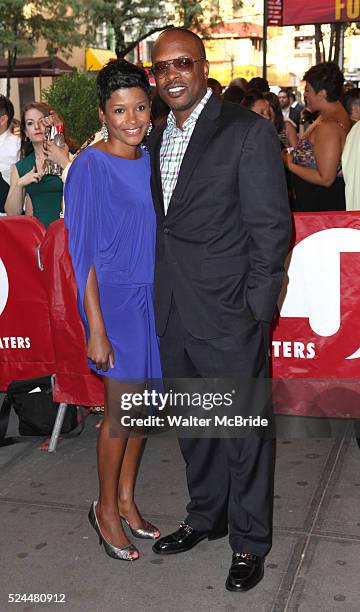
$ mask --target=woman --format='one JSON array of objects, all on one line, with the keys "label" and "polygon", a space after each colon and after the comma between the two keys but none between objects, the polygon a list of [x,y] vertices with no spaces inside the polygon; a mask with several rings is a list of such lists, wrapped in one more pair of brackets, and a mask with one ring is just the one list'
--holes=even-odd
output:
[{"label": "woman", "polygon": [[269,104],[267,100],[265,100],[264,95],[260,92],[254,89],[246,92],[243,97],[240,103],[243,107],[247,108],[269,120],[270,116]]},{"label": "woman", "polygon": [[276,129],[282,148],[291,146],[296,147],[298,140],[295,124],[290,120],[284,120],[278,96],[272,92],[268,92],[264,94],[264,98],[269,102],[270,118]]},{"label": "woman", "polygon": [[[20,122],[21,150],[20,161],[16,163],[11,172],[9,193],[5,205],[5,210],[8,215],[21,215],[25,205],[25,214],[36,217],[47,227],[50,223],[59,218],[62,204],[63,186],[60,176],[44,175],[44,165],[47,155],[43,148],[45,129],[44,119],[51,114],[51,109],[47,104],[34,102],[25,106]],[[61,151],[58,146],[59,153],[64,159],[64,166],[67,162],[67,150]]]},{"label": "woman", "polygon": [[351,125],[348,115],[340,101],[344,79],[342,73],[337,65],[331,62],[325,62],[316,65],[309,69],[303,77],[306,82],[305,95],[307,106],[312,112],[319,112],[318,118],[309,126],[304,135],[299,141],[292,155],[284,149],[283,156],[285,165],[293,175],[296,198],[295,211],[316,211],[345,210],[345,188],[341,170],[341,156],[345,143],[346,137]]},{"label": "woman", "polygon": [[142,437],[116,436],[110,426],[110,418],[115,419],[121,412],[122,397],[144,391],[146,379],[161,379],[161,371],[158,342],[155,330],[152,296],[155,247],[155,217],[150,188],[150,165],[148,153],[139,146],[146,135],[150,122],[150,88],[145,71],[123,60],[115,60],[108,63],[98,74],[97,87],[103,139],[84,149],[72,164],[65,185],[65,223],[69,232],[69,247],[78,288],[78,302],[87,337],[87,352],[90,368],[103,377],[105,394],[105,412],[98,439],[98,461],[99,497],[90,508],[89,519],[105,548],[106,553],[113,558],[131,561],[139,558],[139,552],[124,533],[121,518],[129,525],[133,536],[153,539],[160,536],[159,530],[141,517],[134,500],[135,481],[143,445]]}]

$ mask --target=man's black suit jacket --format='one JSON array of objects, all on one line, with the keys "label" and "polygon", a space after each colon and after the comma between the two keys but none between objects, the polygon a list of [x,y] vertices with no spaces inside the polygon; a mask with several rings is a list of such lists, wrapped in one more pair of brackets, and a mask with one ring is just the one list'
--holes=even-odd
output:
[{"label": "man's black suit jacket", "polygon": [[168,317],[172,293],[184,326],[197,339],[210,339],[234,334],[249,323],[249,315],[257,320],[271,321],[283,279],[283,263],[288,250],[291,223],[286,185],[278,138],[270,122],[235,104],[223,102],[213,94],[198,119],[182,163],[176,186],[170,201],[168,212],[164,215],[159,158],[164,126],[160,126],[152,134],[149,145],[152,162],[152,191],[157,217],[157,234],[155,280],[155,305],[157,332],[160,336],[164,334]]},{"label": "man's black suit jacket", "polygon": [[299,128],[300,121],[301,115],[301,111],[303,107],[299,104],[298,104],[294,107],[290,106],[289,117],[296,125],[298,130]]}]

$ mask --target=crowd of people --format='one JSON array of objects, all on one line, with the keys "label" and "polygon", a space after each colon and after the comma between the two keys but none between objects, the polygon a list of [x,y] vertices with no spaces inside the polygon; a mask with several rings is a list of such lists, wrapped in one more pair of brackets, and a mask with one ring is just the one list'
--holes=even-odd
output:
[{"label": "crowd of people", "polygon": [[290,206],[294,212],[310,212],[338,210],[355,210],[360,208],[359,185],[359,165],[356,161],[359,157],[359,126],[355,127],[360,115],[360,89],[348,85],[344,86],[344,77],[338,66],[331,62],[324,62],[310,68],[304,75],[305,86],[304,105],[300,102],[297,95],[289,89],[283,88],[279,90],[277,95],[271,91],[268,82],[261,78],[254,78],[248,83],[243,79],[234,79],[222,95],[224,99],[241,105],[272,121],[278,134],[286,171]]},{"label": "crowd of people", "polygon": [[[325,62],[312,67],[304,76],[305,86],[304,103],[300,102],[301,94],[288,88],[280,88],[277,94],[271,91],[267,80],[259,77],[253,78],[248,82],[245,78],[234,78],[226,88],[213,78],[208,78],[208,87],[225,101],[235,103],[260,115],[273,123],[279,138],[287,180],[290,207],[292,211],[301,212],[336,210],[356,210],[360,208],[359,188],[360,180],[356,158],[360,149],[359,134],[360,106],[360,89],[344,83],[344,77],[337,65],[331,62]],[[44,175],[44,163],[49,157],[65,169],[69,163],[76,148],[68,137],[66,147],[61,150],[50,142],[44,148],[44,132],[51,116],[57,117],[56,113],[44,102],[34,102],[26,105],[22,113],[20,122],[14,119],[14,109],[11,101],[4,96],[0,96],[0,212],[10,215],[26,214],[35,216],[46,226],[58,217],[63,207],[63,183],[58,176]],[[157,91],[152,88],[151,120],[154,127],[166,119],[170,109],[160,97]]]},{"label": "crowd of people", "polygon": [[[68,231],[70,253],[78,289],[78,308],[86,332],[88,365],[104,381],[105,411],[98,438],[99,497],[90,506],[89,519],[109,557],[126,561],[138,560],[140,552],[127,536],[126,524],[133,537],[155,539],[153,550],[159,556],[186,552],[206,538],[211,541],[229,534],[232,554],[226,589],[243,593],[258,584],[264,575],[264,559],[272,545],[274,439],[251,431],[245,437],[178,438],[184,460],[190,500],[185,518],[174,533],[161,537],[158,529],[144,519],[134,500],[136,477],[143,448],[143,438],[111,434],[111,415],[118,410],[122,397],[142,393],[150,381],[186,379],[269,379],[269,332],[283,280],[284,266],[291,235],[290,201],[293,210],[344,210],[343,152],[352,123],[358,115],[359,97],[352,91],[344,97],[342,73],[334,63],[317,64],[305,73],[305,106],[289,91],[282,88],[276,96],[265,79],[235,79],[223,93],[221,84],[210,78],[203,42],[196,34],[178,27],[161,32],[153,48],[152,69],[158,89],[154,98],[144,70],[123,60],[110,61],[98,74],[97,86],[101,132],[72,160],[69,139],[63,148],[44,140],[46,127],[59,120],[54,111],[42,103],[26,105],[20,121],[20,138],[12,134],[13,105],[4,97],[0,101],[1,173],[8,186],[4,206],[8,215],[30,214],[47,225],[59,216],[65,179],[65,225]],[[44,172],[44,165],[49,158],[63,168],[62,178]],[[265,412],[271,422],[271,406],[266,405]],[[151,118],[154,127],[147,138]]]}]

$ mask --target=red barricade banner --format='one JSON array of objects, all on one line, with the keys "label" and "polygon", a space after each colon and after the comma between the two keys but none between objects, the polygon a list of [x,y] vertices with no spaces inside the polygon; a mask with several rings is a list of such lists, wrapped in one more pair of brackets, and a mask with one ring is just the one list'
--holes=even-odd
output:
[{"label": "red barricade banner", "polygon": [[282,380],[275,388],[274,402],[276,412],[315,415],[360,417],[360,213],[338,212],[334,213],[306,213],[294,215],[294,239],[286,263],[287,275],[279,301],[280,316],[273,332],[272,347],[272,359],[273,377]]},{"label": "red barricade banner", "polygon": [[[279,414],[322,416],[360,417],[360,213],[355,212],[335,213],[307,213],[294,215],[294,238],[286,263],[287,275],[279,302],[280,316],[273,330],[272,347],[272,363],[274,382],[274,409]],[[67,235],[61,220],[51,224],[46,234],[43,226],[36,219],[22,217],[4,218],[0,221],[0,388],[4,390],[12,380],[30,378],[56,373],[55,401],[85,405],[103,405],[103,386],[99,378],[90,371],[87,365],[84,330],[77,309],[77,291],[67,245]],[[37,247],[41,243],[41,259],[44,271],[40,271],[37,261]]]},{"label": "red barricade banner", "polygon": [[54,393],[55,401],[63,402],[87,406],[104,405],[103,383],[87,366],[85,332],[77,308],[77,290],[72,265],[67,246],[67,232],[61,219],[50,224],[41,247],[41,258],[44,269],[43,275],[50,309],[50,322],[56,358],[56,375]]},{"label": "red barricade banner", "polygon": [[44,289],[42,275],[37,262],[37,249],[41,243],[45,234],[45,228],[40,222],[33,218],[23,216],[15,217],[2,216],[0,220],[0,390],[5,390],[12,381],[20,379],[27,379],[54,374],[56,366],[49,321],[49,311],[47,297]]}]

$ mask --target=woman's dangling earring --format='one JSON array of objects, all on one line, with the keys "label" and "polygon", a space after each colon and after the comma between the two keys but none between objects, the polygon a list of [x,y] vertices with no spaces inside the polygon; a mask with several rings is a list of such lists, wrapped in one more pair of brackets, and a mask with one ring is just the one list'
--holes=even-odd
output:
[{"label": "woman's dangling earring", "polygon": [[103,120],[101,131],[101,135],[104,141],[107,142],[109,138],[109,132],[107,127],[104,121]]},{"label": "woman's dangling earring", "polygon": [[147,132],[147,137],[149,137],[153,128],[153,126],[151,122],[150,122]]}]

